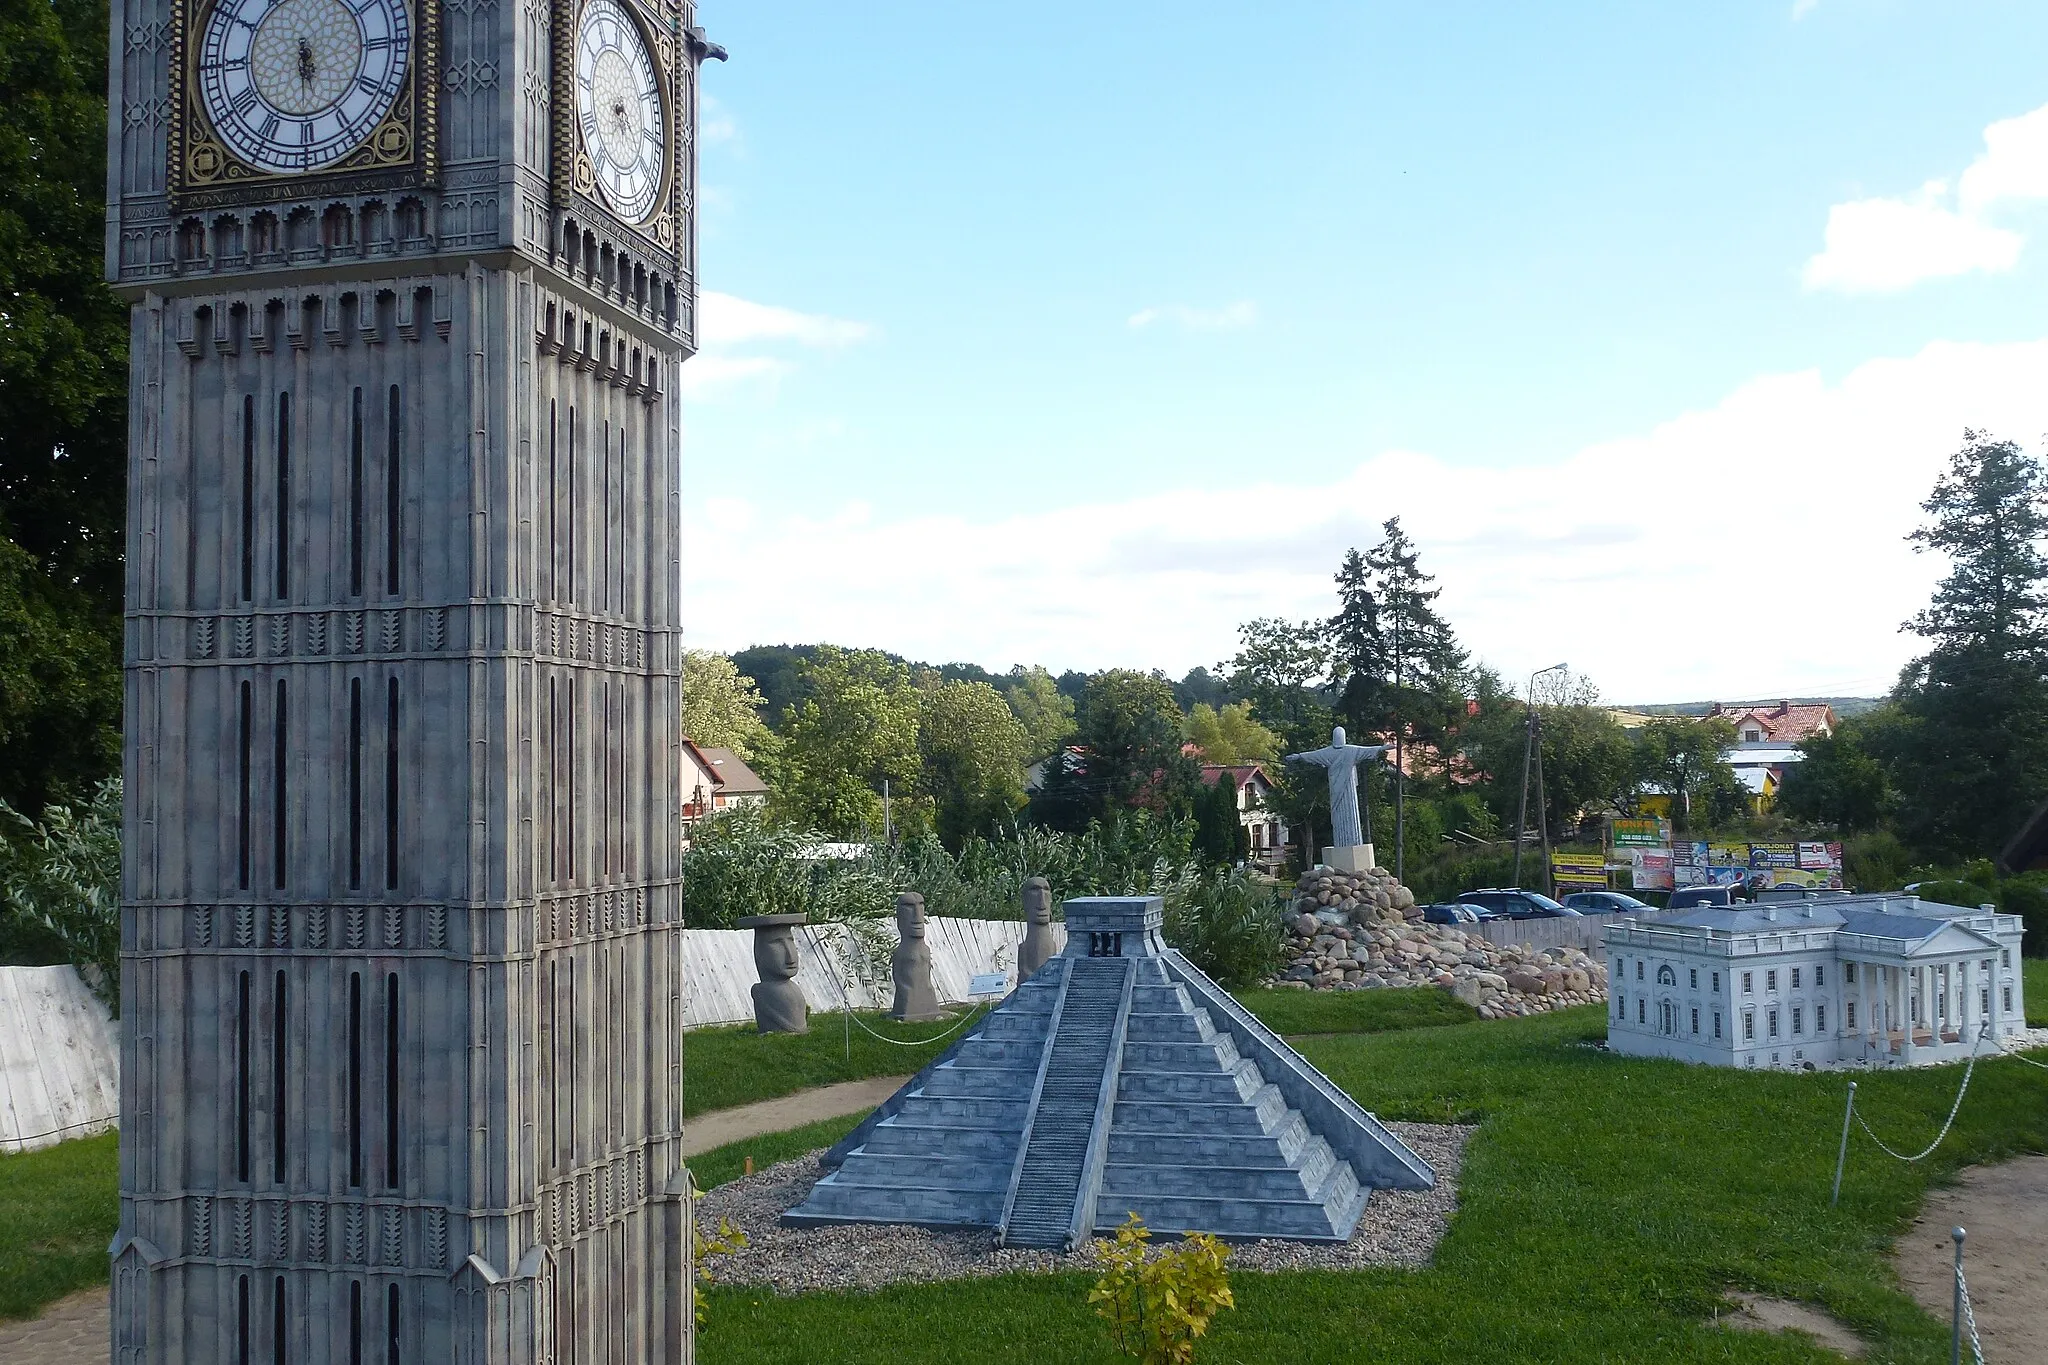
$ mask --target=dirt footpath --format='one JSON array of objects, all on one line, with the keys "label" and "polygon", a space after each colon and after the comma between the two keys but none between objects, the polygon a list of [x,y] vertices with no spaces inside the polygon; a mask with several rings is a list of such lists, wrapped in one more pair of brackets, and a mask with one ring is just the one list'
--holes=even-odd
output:
[{"label": "dirt footpath", "polygon": [[1898,1241],[1893,1258],[1903,1285],[1930,1313],[1945,1323],[1952,1317],[1954,1245],[1949,1232],[1956,1225],[1966,1229],[1964,1271],[1987,1362],[2048,1362],[2048,1156],[2026,1156],[1996,1165],[1967,1168],[1955,1186],[1931,1192],[1913,1228]]}]

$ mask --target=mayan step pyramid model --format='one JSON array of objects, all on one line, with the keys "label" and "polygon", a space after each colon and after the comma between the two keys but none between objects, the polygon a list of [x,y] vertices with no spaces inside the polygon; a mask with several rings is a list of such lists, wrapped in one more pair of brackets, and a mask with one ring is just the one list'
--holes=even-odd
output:
[{"label": "mayan step pyramid model", "polygon": [[822,1158],[829,1172],[783,1220],[797,1226],[871,1222],[996,1229],[1004,1246],[1065,1249],[1138,1213],[1153,1230],[1210,1232],[1229,1240],[1348,1241],[1372,1188],[1424,1189],[1435,1183],[1428,1165],[1160,937],[1162,901],[1152,898],[1076,898],[1066,901],[1067,947]]}]

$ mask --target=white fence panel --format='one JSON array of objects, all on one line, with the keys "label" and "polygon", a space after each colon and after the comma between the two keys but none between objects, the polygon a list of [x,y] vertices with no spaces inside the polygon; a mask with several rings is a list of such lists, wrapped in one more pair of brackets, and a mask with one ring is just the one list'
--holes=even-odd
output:
[{"label": "white fence panel", "polygon": [[[799,963],[796,982],[813,1012],[838,1011],[843,996],[856,1009],[887,1009],[893,998],[885,950],[895,946],[893,921],[884,920],[877,962],[868,962],[851,932],[842,923],[802,926],[796,935]],[[753,930],[691,930],[684,933],[683,968],[685,982],[684,1027],[751,1022],[753,1018],[751,988],[759,979],[753,960]],[[1003,970],[1014,986],[1017,954],[1027,926],[1021,921],[996,921],[935,917],[927,919],[927,942],[931,950],[933,986],[943,1004],[968,1004],[970,979],[975,975]],[[1064,924],[1052,925],[1055,945],[1064,945]]]},{"label": "white fence panel", "polygon": [[0,967],[0,1151],[17,1153],[104,1131],[116,1125],[119,1105],[118,1043],[112,1017],[69,965],[44,967]]}]

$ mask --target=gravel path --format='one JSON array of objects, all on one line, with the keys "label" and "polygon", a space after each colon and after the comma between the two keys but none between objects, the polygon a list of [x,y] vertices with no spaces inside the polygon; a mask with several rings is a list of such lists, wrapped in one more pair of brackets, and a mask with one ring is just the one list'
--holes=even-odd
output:
[{"label": "gravel path", "polygon": [[[800,1229],[779,1226],[781,1212],[801,1201],[822,1173],[815,1152],[714,1189],[698,1204],[697,1217],[707,1233],[724,1217],[742,1228],[750,1243],[730,1256],[716,1256],[708,1266],[720,1283],[767,1286],[781,1292],[875,1289],[892,1283],[931,1281],[1029,1271],[1091,1270],[1094,1264],[1085,1252],[1070,1254],[995,1248],[990,1231],[941,1232],[899,1225],[853,1225]],[[1272,1240],[1233,1246],[1228,1264],[1234,1270],[1353,1269],[1374,1266],[1418,1267],[1428,1263],[1455,1209],[1462,1153],[1474,1127],[1391,1123],[1387,1126],[1438,1172],[1436,1188],[1419,1192],[1373,1191],[1351,1241],[1339,1247]]]},{"label": "gravel path", "polygon": [[687,1119],[680,1153],[685,1157],[695,1156],[743,1139],[777,1133],[826,1119],[870,1111],[892,1096],[910,1077],[898,1074],[816,1087],[773,1099],[698,1114]]}]

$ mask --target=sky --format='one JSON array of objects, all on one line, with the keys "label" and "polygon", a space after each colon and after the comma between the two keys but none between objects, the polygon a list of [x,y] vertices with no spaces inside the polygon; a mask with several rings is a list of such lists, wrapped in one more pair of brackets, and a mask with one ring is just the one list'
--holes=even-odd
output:
[{"label": "sky", "polygon": [[2036,0],[1718,0],[1714,3],[1122,3],[1073,14],[1023,6],[703,0],[697,19],[732,55],[702,78],[699,353],[684,366],[684,632],[696,648],[824,640],[988,667],[1213,669],[1253,616],[1328,617],[1338,560],[1398,515],[1443,590],[1439,605],[1475,657],[1514,679],[1562,660],[1614,702],[1880,694],[1922,643],[1898,630],[1944,569],[1904,540],[1966,427],[2048,449],[2048,5]]}]

